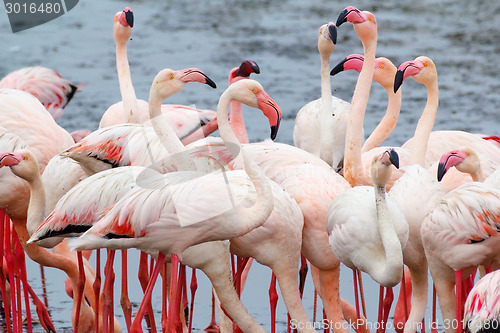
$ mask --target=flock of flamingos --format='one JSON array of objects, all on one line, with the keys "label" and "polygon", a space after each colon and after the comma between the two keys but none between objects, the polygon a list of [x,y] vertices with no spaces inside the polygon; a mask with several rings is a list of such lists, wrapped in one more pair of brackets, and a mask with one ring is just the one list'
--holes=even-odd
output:
[{"label": "flock of flamingos", "polygon": [[[458,131],[432,131],[439,103],[436,67],[431,59],[422,55],[397,67],[386,58],[376,58],[377,22],[374,14],[347,6],[335,22],[320,26],[317,44],[321,59],[321,98],[305,105],[297,114],[293,136],[295,146],[267,141],[249,144],[242,115],[242,104],[258,109],[269,119],[272,140],[276,137],[281,119],[280,107],[250,75],[259,72],[258,64],[248,59],[229,73],[229,86],[221,96],[216,112],[161,103],[190,82],[201,82],[213,88],[217,85],[198,68],[180,70],[162,69],[153,81],[148,102],[137,99],[133,88],[126,48],[133,25],[133,14],[129,7],[115,15],[113,29],[116,46],[116,62],[122,101],[107,108],[96,131],[67,132],[55,122],[78,88],[49,68],[29,67],[13,72],[0,81],[0,151],[1,209],[0,286],[7,332],[33,331],[30,304],[35,304],[38,320],[47,332],[56,331],[46,308],[27,282],[24,252],[38,264],[63,270],[67,275],[66,291],[73,299],[72,319],[74,332],[118,332],[123,330],[115,317],[113,260],[117,249],[122,256],[122,294],[120,300],[128,332],[155,331],[158,320],[164,332],[191,332],[196,274],[190,284],[192,297],[188,297],[185,265],[202,270],[209,278],[221,307],[219,328],[213,320],[207,331],[265,332],[244,307],[239,298],[252,259],[272,269],[271,308],[276,308],[276,280],[289,314],[289,331],[314,332],[321,327],[310,321],[301,301],[305,269],[309,261],[315,289],[322,300],[329,326],[325,331],[366,333],[372,330],[365,314],[360,272],[365,272],[381,286],[378,323],[387,323],[393,297],[391,288],[403,281],[394,317],[397,332],[411,333],[425,330],[424,315],[428,303],[429,271],[437,294],[445,332],[499,332],[500,276],[496,271],[500,254],[500,138]],[[427,88],[427,101],[412,139],[400,147],[379,147],[396,125],[401,105],[401,84],[410,77]],[[363,120],[373,80],[388,91],[388,110],[375,130],[364,141]],[[336,45],[337,33],[350,21],[363,46],[364,55],[351,54],[331,70],[330,59]],[[131,247],[141,250],[139,277],[145,294],[138,309],[132,309],[127,290],[127,250]],[[331,96],[330,76],[349,69],[360,72],[351,104]],[[354,306],[339,297],[339,264],[352,268],[356,299]],[[155,319],[150,296],[159,274],[162,278],[162,316]],[[101,279],[100,248],[107,248],[108,255]],[[476,270],[482,277],[474,287]],[[221,137],[207,136],[218,129]]]}]

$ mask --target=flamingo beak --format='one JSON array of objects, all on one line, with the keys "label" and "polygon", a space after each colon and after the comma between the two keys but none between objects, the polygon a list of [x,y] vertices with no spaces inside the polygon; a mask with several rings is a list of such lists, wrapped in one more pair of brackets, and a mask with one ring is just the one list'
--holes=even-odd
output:
[{"label": "flamingo beak", "polygon": [[353,69],[357,70],[358,72],[361,70],[363,62],[364,62],[364,57],[360,55],[351,55],[345,58],[340,62],[331,70],[330,75],[333,76],[343,71]]},{"label": "flamingo beak", "polygon": [[259,109],[261,110],[268,119],[270,124],[271,130],[271,139],[273,140],[276,138],[278,131],[282,115],[281,110],[279,107],[269,95],[263,91],[259,91],[261,92],[256,93],[257,101]]},{"label": "flamingo beak", "polygon": [[327,27],[329,32],[330,38],[335,46],[336,42],[337,44],[337,31],[336,26],[332,23],[330,22]]},{"label": "flamingo beak", "polygon": [[339,26],[347,22],[347,15],[349,14],[349,10],[346,8],[340,13],[337,19],[336,24],[337,27],[341,27]]},{"label": "flamingo beak", "polygon": [[234,72],[234,76],[247,77],[249,77],[251,73],[260,74],[260,69],[256,62],[255,62],[251,60],[246,60],[244,61],[243,61],[239,68]]},{"label": "flamingo beak", "polygon": [[437,181],[441,181],[444,176],[451,167],[459,165],[464,159],[464,157],[457,154],[457,151],[452,151],[454,152],[447,153],[442,156],[440,160],[438,165],[437,176]]},{"label": "flamingo beak", "polygon": [[134,17],[133,13],[131,9],[127,7],[124,11],[125,15],[125,19],[128,25],[132,28],[134,24]]},{"label": "flamingo beak", "polygon": [[22,159],[21,157],[17,156],[15,155],[17,154],[9,153],[3,153],[1,154],[0,155],[0,168],[7,166],[9,167],[12,166],[18,165]]},{"label": "flamingo beak", "polygon": [[389,151],[388,149],[389,158],[390,162],[398,169],[399,169],[399,156],[395,150],[394,149],[390,149]]},{"label": "flamingo beak", "polygon": [[404,75],[406,68],[403,70],[398,70],[395,77],[394,86],[394,93],[396,93],[399,88],[402,84],[404,80]]},{"label": "flamingo beak", "polygon": [[438,166],[437,174],[437,178],[438,182],[440,182],[446,173],[448,169],[446,166],[446,164],[440,162]]},{"label": "flamingo beak", "polygon": [[185,70],[179,71],[176,73],[180,73],[180,80],[187,83],[188,82],[197,82],[204,83],[215,89],[216,88],[216,84],[205,74],[200,70],[196,68],[191,68]]}]

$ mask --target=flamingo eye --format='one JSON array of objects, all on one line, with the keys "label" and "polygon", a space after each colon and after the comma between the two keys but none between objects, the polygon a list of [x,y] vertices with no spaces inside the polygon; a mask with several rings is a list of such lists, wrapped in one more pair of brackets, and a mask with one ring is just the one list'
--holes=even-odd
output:
[{"label": "flamingo eye", "polygon": [[466,152],[466,156],[470,156],[470,152]]},{"label": "flamingo eye", "polygon": [[26,156],[25,155],[23,159],[25,160],[28,160],[28,157]]},{"label": "flamingo eye", "polygon": [[379,68],[382,69],[384,68],[384,65],[380,65]]},{"label": "flamingo eye", "polygon": [[172,73],[170,76],[170,80],[173,80],[174,79],[174,75]]},{"label": "flamingo eye", "polygon": [[428,67],[428,64],[426,63],[422,64],[425,66],[423,67]]},{"label": "flamingo eye", "polygon": [[253,93],[256,94],[258,93],[258,90],[257,89],[253,89]]},{"label": "flamingo eye", "polygon": [[368,17],[368,21],[372,21],[372,18],[370,17]]}]

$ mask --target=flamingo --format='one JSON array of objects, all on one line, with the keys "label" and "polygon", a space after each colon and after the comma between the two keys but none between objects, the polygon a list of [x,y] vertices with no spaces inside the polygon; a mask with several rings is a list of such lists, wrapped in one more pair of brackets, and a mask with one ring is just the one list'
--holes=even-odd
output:
[{"label": "flamingo", "polygon": [[[396,66],[388,59],[384,57],[377,57],[375,61],[373,80],[380,84],[386,91],[388,95],[388,104],[386,112],[380,122],[363,144],[361,152],[364,153],[379,146],[389,135],[397,124],[401,106],[401,91],[394,92],[394,77],[397,71]],[[365,56],[357,54],[351,54],[345,58],[340,62],[331,70],[330,75],[335,75],[342,71],[349,70],[355,70],[359,73],[361,71]]]},{"label": "flamingo", "polygon": [[319,27],[318,40],[318,50],[320,54],[321,62],[321,98],[311,101],[300,109],[296,116],[293,137],[295,146],[305,150],[322,159],[335,169],[342,161],[348,115],[350,104],[341,99],[332,96],[331,91],[331,85],[329,72],[330,68],[330,57],[335,49],[337,37],[337,31],[334,23],[330,22]]},{"label": "flamingo", "polygon": [[7,88],[21,90],[29,93],[36,97],[43,105],[48,112],[50,113],[54,120],[58,120],[63,114],[66,106],[70,101],[78,89],[78,87],[74,85],[68,80],[61,77],[57,72],[52,69],[40,66],[33,67],[25,67],[10,73],[0,80],[0,88]]},{"label": "flamingo", "polygon": [[[372,178],[375,186],[357,186],[344,192],[335,199],[329,209],[327,220],[327,228],[331,248],[340,260],[348,267],[366,272],[376,281],[383,286],[392,287],[401,281],[403,270],[403,257],[402,250],[405,246],[408,238],[408,225],[401,209],[385,191],[385,185],[390,177],[391,169],[391,164],[398,168],[398,155],[393,149],[385,151],[380,157],[374,159],[372,166]],[[358,205],[364,205],[363,209],[352,209],[353,206],[361,207]]]},{"label": "flamingo", "polygon": [[[114,104],[108,108],[101,118],[99,127],[101,128],[126,123],[138,123],[151,126],[151,120],[149,116],[149,109],[148,102],[137,99],[132,82],[126,48],[126,44],[130,38],[134,20],[133,11],[127,6],[123,11],[115,14],[115,22],[113,28],[113,34],[116,45],[116,63],[122,101]],[[186,143],[203,136],[201,134],[208,135],[217,128],[211,125],[207,127],[209,131],[197,128],[207,126],[215,117],[215,112],[208,110],[198,110],[190,107],[179,105],[162,105],[161,110],[161,117],[170,124],[178,136],[182,139],[186,138],[194,132],[199,131],[194,137],[187,140]]]},{"label": "flamingo", "polygon": [[491,332],[498,331],[500,307],[500,271],[497,270],[489,273],[480,279],[470,291],[465,303],[465,311],[464,315],[465,333]]},{"label": "flamingo", "polygon": [[[464,184],[449,192],[445,195],[426,217],[421,227],[422,240],[429,267],[436,289],[444,322],[452,323],[455,317],[458,321],[462,318],[461,309],[463,303],[461,286],[463,278],[468,276],[475,270],[478,265],[498,267],[499,261],[498,252],[499,248],[500,212],[500,190],[491,184],[477,181]],[[467,155],[468,150],[449,152],[441,159],[439,176],[443,176],[446,168],[454,164],[460,169],[469,173],[478,180],[482,179],[478,159],[472,154]],[[453,326],[447,325],[444,330],[448,333],[453,332]],[[453,289],[455,282],[457,286],[457,295]],[[456,294],[456,305],[454,299]]]},{"label": "flamingo", "polygon": [[[270,185],[257,168],[247,166],[253,163],[243,154],[245,169],[251,178],[245,177],[243,171],[233,171],[225,173],[233,192],[239,197],[234,198],[238,204],[235,208],[229,210],[228,202],[222,199],[226,190],[215,185],[222,180],[221,175],[209,174],[196,179],[192,179],[193,175],[201,176],[197,172],[178,172],[161,175],[161,181],[168,180],[169,185],[179,182],[175,187],[163,186],[151,189],[139,188],[128,193],[126,200],[119,201],[104,218],[77,240],[77,244],[92,244],[89,246],[99,246],[98,235],[106,236],[110,233],[116,234],[129,233],[136,229],[138,238],[124,239],[110,239],[105,242],[113,247],[132,246],[144,248],[148,239],[149,246],[164,253],[176,253],[181,254],[187,247],[202,242],[235,237],[246,232],[263,223],[272,210],[273,204],[268,198],[271,190]],[[221,134],[225,140],[238,144],[237,140],[230,130],[226,129],[229,125],[225,112],[231,99],[235,98],[254,107],[260,107],[269,118],[272,128],[272,137],[275,136],[280,117],[279,110],[275,104],[267,95],[256,81],[250,80],[243,80],[234,84],[222,95],[218,110],[218,116]],[[172,225],[169,229],[168,234],[173,235],[178,234],[169,241],[165,241],[165,234],[158,227],[158,223],[153,223],[145,230],[139,231],[134,224],[124,228],[113,223],[107,225],[105,220],[114,221],[113,215],[120,212],[121,204],[128,205],[134,202],[149,191],[159,192],[166,199],[164,208],[156,212],[150,210],[146,213],[155,220],[162,216],[160,225],[166,222]],[[212,202],[205,215],[199,212],[194,215],[182,209],[182,203],[192,199],[177,197],[189,193],[195,195],[209,196],[196,202],[211,202],[210,197],[218,197],[217,202]],[[175,227],[179,222],[175,221],[169,222],[163,218],[169,216],[168,209],[176,209],[176,214],[184,227]],[[238,218],[238,226],[231,222],[231,227],[225,226],[220,219],[225,217],[223,221],[236,214],[245,214]],[[248,197],[249,188],[244,182],[254,182],[256,191],[255,195]],[[239,202],[249,200],[253,201],[255,196],[257,200],[252,208],[243,208],[247,205]],[[140,213],[141,209],[137,209],[129,221],[133,222]],[[191,240],[182,236],[184,232],[189,232]],[[200,189],[208,189],[210,183],[210,191],[200,191]],[[151,234],[147,229],[157,229]],[[195,191],[193,186],[200,188]],[[193,190],[186,190],[189,186]],[[156,238],[161,235],[162,240]],[[97,235],[92,237],[92,232]],[[164,191],[170,189],[169,193]],[[174,208],[174,199],[176,203]]]}]

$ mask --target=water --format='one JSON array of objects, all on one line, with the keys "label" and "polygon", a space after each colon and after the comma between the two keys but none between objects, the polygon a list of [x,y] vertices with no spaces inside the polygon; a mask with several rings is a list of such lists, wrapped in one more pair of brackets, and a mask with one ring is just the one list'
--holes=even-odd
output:
[{"label": "water", "polygon": [[[193,0],[173,1],[109,1],[85,0],[67,14],[42,26],[12,35],[5,13],[0,18],[0,76],[23,66],[42,65],[56,69],[64,76],[78,83],[85,83],[60,120],[60,124],[70,131],[82,128],[96,129],[100,118],[107,107],[120,99],[116,75],[112,26],[114,13],[129,5],[135,13],[135,24],[128,50],[134,85],[139,98],[147,99],[150,83],[156,73],[166,66],[175,69],[199,67],[219,85],[216,91],[198,84],[187,85],[184,90],[170,99],[171,103],[194,104],[201,108],[215,108],[218,98],[226,86],[228,71],[245,59],[252,59],[259,64],[262,73],[255,77],[282,108],[283,119],[277,141],[291,143],[295,113],[307,102],[320,96],[319,59],[316,47],[318,26],[329,21],[335,21],[339,12],[349,4],[372,12],[377,16],[379,37],[377,55],[389,58],[397,65],[420,55],[426,55],[433,59],[439,72],[440,104],[435,129],[453,129],[494,134],[498,134],[500,95],[500,79],[498,75],[500,43],[500,28],[496,23],[500,10],[499,1],[430,0],[408,2],[394,1],[345,1],[255,0],[243,1],[217,0],[202,2]],[[403,102],[400,123],[385,144],[398,146],[410,138],[425,103],[426,93],[424,86],[409,80],[403,84]],[[267,294],[271,271],[256,264],[251,271],[243,301],[253,316],[269,330]],[[54,322],[59,331],[71,331],[70,315],[71,303],[61,287],[63,275],[47,268],[49,302]],[[339,28],[337,49],[331,57],[332,66],[349,54],[362,52],[362,46],[349,23]],[[370,133],[385,111],[387,98],[384,90],[374,83],[365,119],[365,133]],[[194,327],[199,331],[209,323],[210,290],[205,279],[200,284],[196,307]],[[355,72],[345,72],[331,79],[334,95],[350,101],[357,76]],[[267,138],[269,131],[259,112],[247,112],[245,116],[251,142]],[[368,283],[369,278],[365,276],[370,321],[376,321],[376,286]],[[341,273],[341,295],[352,302],[352,281],[350,272],[346,270]],[[312,317],[312,281],[308,278],[304,301],[308,314]],[[38,265],[29,264],[29,276],[36,290],[40,290]],[[285,331],[285,309],[281,301],[278,308],[278,332]],[[131,298],[136,302],[140,299],[137,284],[131,288]],[[158,295],[155,299],[155,308],[160,309]],[[130,264],[132,277],[137,275]]]}]

